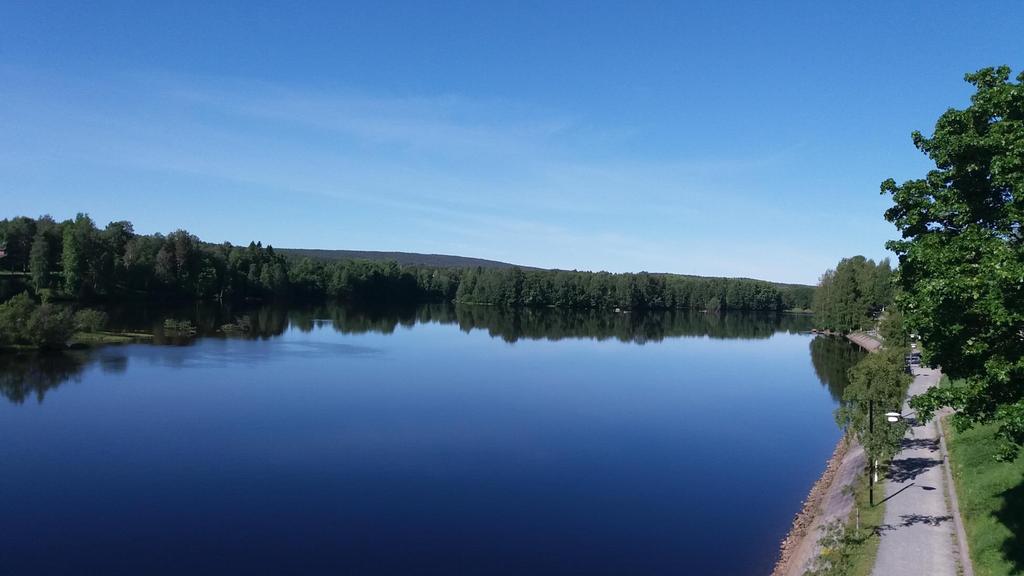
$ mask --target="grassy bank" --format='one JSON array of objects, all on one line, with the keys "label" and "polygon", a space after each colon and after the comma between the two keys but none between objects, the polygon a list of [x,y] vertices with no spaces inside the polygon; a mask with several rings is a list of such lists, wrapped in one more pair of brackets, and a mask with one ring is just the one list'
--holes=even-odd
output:
[{"label": "grassy bank", "polygon": [[[855,497],[856,506],[848,525],[857,537],[856,545],[849,555],[849,569],[847,573],[854,576],[869,575],[873,568],[877,554],[880,539],[879,532],[884,519],[885,503],[880,501],[884,499],[884,482],[875,485],[876,505],[872,507],[869,502],[868,474],[864,474],[856,486]],[[856,532],[856,517],[859,511],[860,518],[860,533]]]},{"label": "grassy bank", "polygon": [[[104,331],[90,332],[77,332],[72,335],[65,346],[60,347],[59,351],[68,348],[86,348],[117,344],[125,344],[153,340],[153,334],[141,332]],[[37,345],[25,344],[0,344],[0,351],[35,351],[40,349]]]},{"label": "grassy bank", "polygon": [[1013,463],[997,462],[994,458],[996,452],[995,425],[979,426],[959,434],[945,419],[943,424],[948,442],[953,475],[969,545],[972,562],[976,576],[994,576],[1024,574],[1024,454]]},{"label": "grassy bank", "polygon": [[75,346],[85,346],[85,347],[115,344],[122,344],[150,340],[153,338],[153,334],[138,332],[95,331],[97,332],[79,332],[74,335],[70,341],[70,345]]}]

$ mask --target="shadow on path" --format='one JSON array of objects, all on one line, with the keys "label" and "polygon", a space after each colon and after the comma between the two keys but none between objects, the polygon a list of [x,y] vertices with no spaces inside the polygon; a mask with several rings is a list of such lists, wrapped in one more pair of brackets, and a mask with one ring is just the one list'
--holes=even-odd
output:
[{"label": "shadow on path", "polygon": [[915,486],[915,483],[912,483],[905,486],[896,492],[886,497],[877,504],[881,504],[895,497],[906,490],[910,489],[911,487]]},{"label": "shadow on path", "polygon": [[913,514],[909,515],[901,515],[902,522],[900,526],[907,527],[917,524],[927,524],[933,526],[937,526],[952,519],[951,515],[936,516],[928,515]]},{"label": "shadow on path", "polygon": [[940,450],[939,440],[936,438],[932,439],[922,438],[905,438],[901,444],[901,449],[905,450],[910,449],[926,449],[931,452],[936,452]]},{"label": "shadow on path", "polygon": [[914,457],[894,460],[890,463],[889,470],[887,475],[892,481],[901,483],[910,480],[914,480],[921,474],[935,466],[943,464],[941,459]]},{"label": "shadow on path", "polygon": [[933,526],[939,526],[952,520],[952,516],[948,515],[938,516],[914,514],[908,515],[900,515],[900,524],[881,524],[875,528],[875,533],[879,534],[883,532],[895,530],[901,528],[910,527],[915,525],[922,524]]}]

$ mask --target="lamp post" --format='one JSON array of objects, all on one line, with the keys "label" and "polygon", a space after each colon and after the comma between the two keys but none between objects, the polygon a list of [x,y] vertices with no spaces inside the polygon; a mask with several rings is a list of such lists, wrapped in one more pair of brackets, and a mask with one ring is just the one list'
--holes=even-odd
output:
[{"label": "lamp post", "polygon": [[[869,503],[872,508],[875,504],[874,493],[874,485],[877,480],[877,459],[870,453],[871,461],[871,466],[869,482]],[[872,399],[868,399],[868,433],[869,438],[874,438],[874,405],[875,401]],[[893,423],[901,421],[904,417],[900,412],[885,412],[886,422]],[[856,402],[859,400],[852,400]]]},{"label": "lamp post", "polygon": [[[871,456],[871,476],[869,479],[869,504],[872,508],[874,505],[874,484],[877,479],[877,459],[873,453]],[[873,414],[874,400],[869,400],[869,438],[873,438],[874,432],[874,419]]]}]

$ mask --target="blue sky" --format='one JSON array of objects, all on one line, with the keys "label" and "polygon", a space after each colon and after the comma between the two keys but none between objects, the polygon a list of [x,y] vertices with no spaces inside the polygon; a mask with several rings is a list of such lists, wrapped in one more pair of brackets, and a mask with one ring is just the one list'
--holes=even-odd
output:
[{"label": "blue sky", "polygon": [[253,238],[282,247],[396,250],[468,255],[544,267],[740,276],[809,283],[841,257],[858,254],[879,258],[895,230],[881,218],[888,200],[877,193],[882,179],[919,177],[930,167],[909,141],[912,129],[929,132],[942,110],[967,103],[971,91],[962,74],[989,65],[1024,66],[1024,5],[1014,0],[999,2],[327,2],[0,2],[0,216],[51,214],[61,220],[84,210],[100,223],[127,218],[146,234],[184,228],[207,240],[246,243]]}]

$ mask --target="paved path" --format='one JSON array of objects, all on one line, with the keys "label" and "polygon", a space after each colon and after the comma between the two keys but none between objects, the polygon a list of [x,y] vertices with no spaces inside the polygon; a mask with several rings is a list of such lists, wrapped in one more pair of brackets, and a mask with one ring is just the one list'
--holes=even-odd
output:
[{"label": "paved path", "polygon": [[[957,567],[953,518],[947,505],[945,464],[942,456],[936,420],[922,425],[911,419],[912,427],[904,438],[902,449],[893,461],[884,484],[885,489],[886,507],[877,560],[872,574],[876,576],[910,576],[917,575],[940,576],[957,576]],[[936,385],[942,374],[937,370],[918,368],[907,396],[915,396]],[[905,414],[911,412],[905,401],[903,409]]]}]

